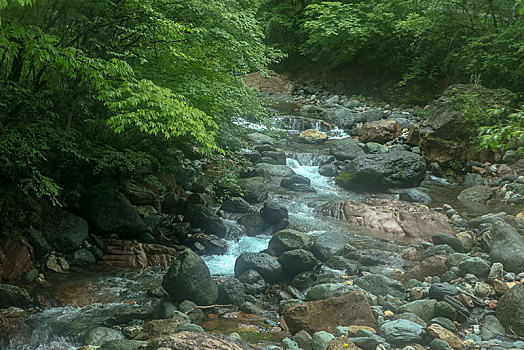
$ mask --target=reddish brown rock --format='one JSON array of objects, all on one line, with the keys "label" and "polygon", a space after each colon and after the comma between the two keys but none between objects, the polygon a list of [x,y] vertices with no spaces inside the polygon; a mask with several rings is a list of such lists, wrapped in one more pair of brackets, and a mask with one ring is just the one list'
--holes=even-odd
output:
[{"label": "reddish brown rock", "polygon": [[448,269],[445,263],[447,257],[443,255],[436,255],[426,259],[411,269],[402,276],[401,281],[404,283],[411,279],[415,279],[419,281],[423,281],[428,276],[440,276],[445,273]]},{"label": "reddish brown rock", "polygon": [[12,281],[17,279],[24,275],[31,267],[31,258],[33,254],[33,249],[29,243],[22,237],[17,237],[6,240],[0,250],[3,254],[0,251],[0,280]]},{"label": "reddish brown rock", "polygon": [[195,332],[183,331],[169,336],[168,338],[160,342],[159,346],[173,350],[254,350],[257,349],[244,341],[218,334],[205,332]]},{"label": "reddish brown rock", "polygon": [[342,201],[329,203],[320,210],[323,215],[346,220],[350,224],[357,225],[369,229],[371,234],[375,233],[382,237],[393,239],[413,239],[419,241],[430,241],[432,236],[435,232],[439,232],[452,234],[454,232],[449,220],[444,214],[431,211],[424,207],[413,205],[408,205],[399,201],[383,200],[378,200],[371,203],[366,203],[355,201]]},{"label": "reddish brown rock", "polygon": [[294,86],[286,77],[279,74],[269,69],[266,76],[264,76],[259,73],[252,73],[247,75],[245,79],[246,85],[258,92],[261,92],[269,94],[283,94],[290,95],[294,90]]},{"label": "reddish brown rock", "polygon": [[400,125],[396,119],[385,119],[376,121],[368,122],[363,125],[359,133],[359,137],[362,142],[370,142],[385,143],[389,141],[394,139],[402,134],[401,130]]},{"label": "reddish brown rock", "polygon": [[145,244],[134,241],[109,239],[104,241],[106,252],[103,258],[103,263],[109,266],[140,269],[150,267],[169,267],[173,261],[177,259],[178,253],[176,249],[156,244]]},{"label": "reddish brown rock", "polygon": [[370,305],[362,292],[351,292],[341,296],[318,301],[314,301],[296,305],[289,308],[284,312],[284,319],[292,335],[302,330],[304,330],[311,334],[320,331],[325,331],[334,333],[337,326],[344,325],[358,325],[372,327],[374,328],[376,324]]}]

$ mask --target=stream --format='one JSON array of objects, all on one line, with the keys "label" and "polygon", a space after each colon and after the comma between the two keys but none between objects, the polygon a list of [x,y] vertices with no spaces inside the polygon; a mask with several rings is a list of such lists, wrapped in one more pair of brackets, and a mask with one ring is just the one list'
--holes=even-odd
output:
[{"label": "stream", "polygon": [[[52,286],[42,289],[42,293],[68,306],[35,309],[27,313],[25,321],[32,330],[32,337],[14,342],[7,350],[17,350],[76,349],[82,345],[82,336],[85,331],[104,322],[108,317],[136,313],[142,309],[155,307],[147,292],[161,284],[164,269],[150,269],[133,271],[94,267],[81,272],[72,272],[67,275],[52,275],[46,276]],[[285,149],[287,157],[287,165],[293,169],[295,173],[309,178],[316,192],[300,192],[288,191],[280,186],[280,178],[272,178],[268,184],[270,191],[270,198],[288,209],[290,228],[305,232],[314,236],[329,231],[349,233],[354,247],[370,251],[386,263],[369,267],[372,272],[387,274],[394,269],[402,269],[405,262],[401,254],[409,243],[392,241],[381,237],[362,235],[362,229],[350,226],[345,221],[323,216],[316,210],[324,203],[335,200],[367,200],[364,195],[343,190],[335,185],[334,178],[319,175],[317,162],[318,156],[326,152],[326,147],[322,145],[307,145],[290,143]],[[229,251],[224,255],[213,255],[202,257],[216,279],[232,276],[236,259],[242,252],[258,252],[267,248],[271,235],[259,235],[254,237],[243,236],[237,241],[228,241]],[[291,135],[295,135],[306,128],[316,128],[327,133],[330,139],[349,137],[341,129],[318,120],[308,120],[296,116],[276,117],[279,127]],[[461,188],[438,178],[428,178],[423,184],[435,200],[432,206],[437,207],[445,203],[456,204],[456,196]],[[244,126],[256,129],[260,126],[246,124]],[[321,267],[327,271],[336,272],[326,267]],[[237,224],[233,220],[229,224]]]}]

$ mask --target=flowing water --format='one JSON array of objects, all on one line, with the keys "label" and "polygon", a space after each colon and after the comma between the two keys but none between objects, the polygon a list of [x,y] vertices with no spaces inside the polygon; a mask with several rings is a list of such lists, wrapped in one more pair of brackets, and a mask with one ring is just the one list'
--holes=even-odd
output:
[{"label": "flowing water", "polygon": [[[32,330],[32,336],[12,345],[8,350],[51,349],[75,349],[82,345],[81,338],[85,331],[104,322],[108,317],[136,313],[142,308],[153,308],[152,299],[146,295],[148,290],[160,285],[165,270],[122,271],[98,268],[94,270],[49,277],[52,287],[43,289],[42,293],[57,300],[66,306],[45,308],[29,311],[26,317],[26,322]],[[290,227],[308,233],[313,236],[329,231],[343,232],[352,236],[352,244],[358,249],[366,249],[386,263],[382,266],[375,267],[377,272],[384,272],[403,267],[404,261],[401,256],[405,243],[395,242],[363,235],[362,229],[349,226],[343,221],[320,215],[317,210],[321,205],[334,200],[366,200],[363,195],[344,191],[335,185],[334,179],[319,175],[317,158],[325,151],[326,146],[297,145],[288,149],[287,165],[293,169],[295,173],[309,178],[316,192],[298,192],[288,191],[279,186],[279,178],[272,179],[269,184],[271,198],[288,208]],[[204,260],[208,266],[213,276],[220,278],[233,275],[235,260],[242,252],[257,252],[266,248],[271,237],[267,235],[260,235],[253,237],[242,237],[237,241],[228,241],[229,249],[225,255],[204,256]],[[276,126],[292,135],[309,128],[316,128],[327,133],[330,139],[334,139],[348,136],[344,132],[333,125],[317,120],[292,116],[275,117]],[[460,188],[443,182],[439,179],[432,179],[427,185],[430,192],[436,195],[436,206],[444,202],[453,203]],[[263,130],[265,126],[252,124],[241,120],[236,122],[254,130]]]}]

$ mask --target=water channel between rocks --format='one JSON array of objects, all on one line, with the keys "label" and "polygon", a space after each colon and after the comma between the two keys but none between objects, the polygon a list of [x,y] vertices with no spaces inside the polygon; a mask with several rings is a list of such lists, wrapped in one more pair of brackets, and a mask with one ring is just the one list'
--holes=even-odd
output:
[{"label": "water channel between rocks", "polygon": [[[72,304],[64,307],[52,307],[29,313],[26,322],[33,330],[33,339],[25,339],[13,344],[9,350],[20,349],[75,349],[82,345],[80,337],[87,330],[102,323],[109,317],[117,317],[139,313],[140,308],[153,308],[151,298],[146,295],[148,290],[160,285],[165,269],[154,270],[128,271],[98,268],[80,273],[72,273],[66,277],[56,276],[48,278],[52,285],[49,293],[63,304]],[[368,250],[388,264],[375,267],[377,273],[386,273],[394,269],[403,267],[402,251],[408,243],[390,241],[380,237],[373,237],[361,234],[363,230],[347,225],[345,221],[323,216],[317,210],[322,204],[335,200],[366,200],[363,195],[345,191],[336,186],[333,178],[321,176],[315,163],[316,157],[326,150],[320,146],[308,146],[307,148],[297,145],[300,149],[291,147],[286,150],[288,156],[287,163],[297,174],[309,178],[316,192],[298,192],[288,191],[279,186],[281,178],[272,178],[269,185],[271,199],[286,207],[289,212],[290,228],[316,235],[329,231],[347,232],[352,238],[352,245],[361,250]],[[233,275],[236,258],[243,252],[258,252],[267,248],[271,236],[259,235],[254,237],[243,236],[237,241],[228,241],[229,251],[224,255],[215,255],[203,257],[213,276],[220,278]],[[437,194],[435,206],[441,205],[444,200],[448,203],[454,199],[459,190],[439,179],[435,179],[428,184],[428,192]],[[332,126],[326,131],[331,132],[331,138],[338,138],[346,136],[340,129]],[[312,127],[323,128],[321,122],[316,122]],[[284,120],[288,124],[296,117],[290,117]],[[293,134],[297,130],[289,130]]]}]

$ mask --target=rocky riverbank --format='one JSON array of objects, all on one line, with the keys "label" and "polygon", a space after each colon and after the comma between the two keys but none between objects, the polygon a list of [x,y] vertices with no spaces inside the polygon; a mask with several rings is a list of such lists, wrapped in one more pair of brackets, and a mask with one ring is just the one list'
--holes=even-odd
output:
[{"label": "rocky riverbank", "polygon": [[[329,93],[313,86],[298,85],[295,90],[284,80],[261,85],[268,99],[282,101],[273,120],[279,136],[247,122],[244,134],[248,146],[238,154],[251,163],[238,174],[237,186],[231,187],[202,160],[187,160],[179,153],[180,167],[162,181],[167,190],[163,196],[153,187],[131,181],[119,187],[100,185],[71,194],[63,209],[53,211],[32,202],[31,226],[3,242],[0,252],[0,277],[11,284],[0,284],[0,345],[9,349],[50,349],[53,339],[39,339],[40,331],[67,341],[63,348],[102,349],[270,349],[274,350],[377,349],[524,349],[524,217],[524,161],[513,152],[471,160],[469,151],[444,159],[437,155],[436,140],[458,150],[462,141],[448,131],[461,126],[461,118],[427,118],[423,108],[402,108]],[[217,254],[226,255],[245,236],[263,239],[263,251],[239,251],[233,268],[218,273],[208,267]],[[443,100],[427,107],[427,116],[443,115]],[[81,276],[102,270],[121,276],[113,278]],[[508,95],[492,93],[495,103],[510,103]],[[46,328],[57,313],[69,321]],[[453,193],[452,203],[441,199],[440,194],[446,191]],[[218,204],[214,195],[226,193],[230,198]],[[124,272],[129,269],[143,269],[147,274]]]}]

